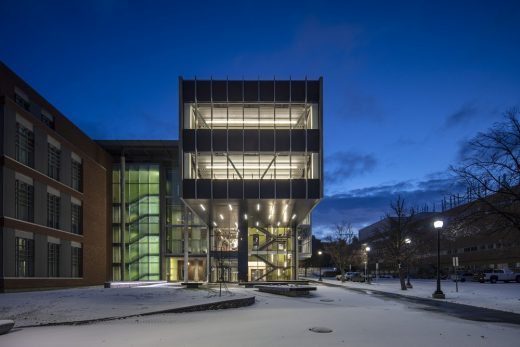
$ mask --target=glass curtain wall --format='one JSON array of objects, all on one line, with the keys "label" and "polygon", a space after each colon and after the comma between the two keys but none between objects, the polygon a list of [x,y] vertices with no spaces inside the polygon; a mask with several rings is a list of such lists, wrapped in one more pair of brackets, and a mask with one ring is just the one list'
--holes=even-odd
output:
[{"label": "glass curtain wall", "polygon": [[[319,139],[316,135],[319,128],[319,105],[315,102],[308,103],[299,98],[297,102],[248,102],[198,102],[196,95],[194,101],[184,103],[183,129],[196,129],[196,132],[187,132],[186,136],[193,145],[194,150],[188,150],[183,153],[183,179],[218,180],[321,180],[321,160],[319,152]],[[248,280],[288,280],[292,278],[294,259],[299,250],[306,254],[310,230],[310,226],[297,243],[300,247],[294,244],[296,239],[292,228],[272,225],[264,227],[254,227],[250,226],[245,230],[241,230],[248,239]],[[221,228],[220,221],[214,222],[211,231],[211,248],[210,281],[217,282],[221,280],[234,282],[238,280],[238,240],[241,235],[237,234],[238,227]],[[216,190],[215,182],[212,189]]]},{"label": "glass curtain wall", "polygon": [[279,227],[270,227],[264,228],[260,227],[252,228],[248,228],[248,252],[250,256],[248,260],[248,266],[249,270],[248,277],[248,281],[265,281],[290,280],[292,275],[293,253],[293,232],[291,228]]},{"label": "glass curtain wall", "polygon": [[318,104],[286,103],[272,103],[268,104],[256,103],[214,103],[213,105],[206,103],[187,103],[185,106],[185,128],[190,129],[301,129],[318,129]]},{"label": "glass curtain wall", "polygon": [[208,251],[208,233],[207,228],[203,222],[186,208],[180,199],[179,172],[178,168],[167,168],[166,187],[166,256],[168,257],[166,278],[170,281],[182,281],[184,278],[184,260],[183,256],[184,252],[184,230],[187,229],[188,233],[189,258],[188,271],[189,280],[194,281],[206,281],[206,258]]},{"label": "glass curtain wall", "polygon": [[125,280],[160,280],[160,189],[160,166],[156,164],[126,164],[125,179],[125,205],[123,209],[125,213],[125,235],[123,244],[121,221],[121,178],[120,166],[114,166],[113,173],[113,280],[121,280],[122,247],[125,247]]},{"label": "glass curtain wall", "polygon": [[[267,151],[263,152],[221,151],[189,153],[184,153],[184,178],[219,179],[319,179],[319,167],[320,163],[319,154],[297,150],[293,147],[291,151]],[[235,130],[297,130],[318,129],[318,104],[282,103],[265,104],[257,103],[231,103],[225,104],[185,103],[185,129]],[[240,138],[230,139],[223,138],[222,141],[242,141],[241,135]],[[288,131],[284,139],[290,142],[290,135]]]}]

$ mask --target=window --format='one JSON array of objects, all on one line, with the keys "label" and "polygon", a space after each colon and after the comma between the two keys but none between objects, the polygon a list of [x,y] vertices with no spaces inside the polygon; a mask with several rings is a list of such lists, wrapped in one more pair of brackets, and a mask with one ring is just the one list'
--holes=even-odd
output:
[{"label": "window", "polygon": [[43,123],[47,126],[52,129],[54,129],[54,116],[44,110],[42,110],[40,118]]},{"label": "window", "polygon": [[71,170],[72,176],[72,181],[71,179],[72,184],[72,188],[78,191],[82,191],[82,164],[81,162],[74,159],[72,159],[72,172]]},{"label": "window", "polygon": [[50,143],[48,143],[48,176],[56,180],[60,180],[60,161],[61,149],[56,146]]},{"label": "window", "polygon": [[60,208],[60,197],[50,193],[47,193],[47,226],[52,228],[59,229],[60,225],[59,226]]},{"label": "window", "polygon": [[72,233],[77,234],[82,234],[82,206],[78,204],[72,202],[71,207],[71,218],[72,224],[71,222],[72,228]]},{"label": "window", "polygon": [[71,246],[71,276],[74,277],[82,277],[83,275],[82,262],[82,248],[73,246],[72,248]]},{"label": "window", "polygon": [[34,189],[32,185],[26,182],[16,179],[15,182],[15,218],[29,222],[33,222],[34,212]]},{"label": "window", "polygon": [[15,237],[16,247],[15,251],[16,273],[16,277],[34,277],[34,242],[32,239],[28,239],[20,237]]},{"label": "window", "polygon": [[15,102],[27,111],[30,111],[30,104],[26,95],[22,92],[16,88],[15,93]]},{"label": "window", "polygon": [[48,245],[48,268],[47,266],[48,272],[48,277],[59,277],[59,244],[49,242]]},{"label": "window", "polygon": [[16,160],[30,167],[34,167],[34,134],[32,130],[20,123],[16,121],[16,150],[15,154],[16,156]]}]

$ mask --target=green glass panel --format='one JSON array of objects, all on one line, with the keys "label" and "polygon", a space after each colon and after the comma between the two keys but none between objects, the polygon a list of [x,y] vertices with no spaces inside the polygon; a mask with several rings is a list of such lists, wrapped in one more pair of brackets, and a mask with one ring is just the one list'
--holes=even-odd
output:
[{"label": "green glass panel", "polygon": [[150,184],[149,187],[149,192],[150,194],[154,194],[159,195],[159,184]]},{"label": "green glass panel", "polygon": [[149,193],[149,187],[148,183],[140,183],[139,186],[139,195],[142,199],[142,197],[146,197]]},{"label": "green glass panel", "polygon": [[149,224],[149,234],[152,235],[159,235],[160,233],[160,228],[159,224],[153,223],[155,224]]},{"label": "green glass panel", "polygon": [[142,183],[147,183],[148,181],[149,174],[148,169],[146,166],[141,166],[139,172],[139,182]]},{"label": "green glass panel", "polygon": [[118,184],[113,184],[112,195],[112,202],[115,203],[120,203],[120,193],[121,195],[120,189],[120,185]]},{"label": "green glass panel", "polygon": [[136,203],[140,196],[139,191],[139,185],[137,184],[129,184],[129,192],[127,196],[127,203]]},{"label": "green glass panel", "polygon": [[155,165],[151,166],[149,174],[149,182],[152,183],[157,183],[157,185],[160,181],[159,167],[158,165]]},{"label": "green glass panel", "polygon": [[119,168],[113,168],[112,173],[112,183],[117,184],[119,184],[120,178],[120,172]]},{"label": "green glass panel", "polygon": [[121,241],[121,237],[120,237],[121,232],[120,225],[113,225],[112,231],[113,237],[113,243],[120,243]]},{"label": "green glass panel", "polygon": [[139,280],[139,269],[138,264],[131,264],[129,267],[129,276],[130,280],[135,281]]},{"label": "green glass panel", "polygon": [[159,215],[160,211],[159,206],[159,204],[150,204],[149,207],[149,213],[152,214]]},{"label": "green glass panel", "polygon": [[139,205],[139,215],[141,215],[141,216],[149,214],[149,206],[147,202],[141,202]]},{"label": "green glass panel", "polygon": [[139,243],[139,252],[140,256],[147,255],[149,254],[149,250],[148,243],[146,242],[142,242],[144,243]]},{"label": "green glass panel", "polygon": [[159,243],[150,243],[149,246],[149,250],[150,254],[158,254],[160,251]]},{"label": "green glass panel", "polygon": [[136,168],[132,168],[134,169],[129,170],[129,183],[138,183],[139,181],[139,170]]}]

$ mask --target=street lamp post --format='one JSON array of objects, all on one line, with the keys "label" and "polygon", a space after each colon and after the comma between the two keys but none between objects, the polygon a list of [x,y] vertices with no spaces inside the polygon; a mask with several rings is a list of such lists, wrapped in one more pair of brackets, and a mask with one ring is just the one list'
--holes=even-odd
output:
[{"label": "street lamp post", "polygon": [[318,252],[319,258],[319,280],[321,283],[322,279],[322,259],[321,257],[323,253],[320,249]]},{"label": "street lamp post", "polygon": [[433,298],[440,299],[445,299],[445,295],[442,291],[441,289],[440,278],[440,232],[443,226],[443,221],[441,220],[436,220],[438,221],[434,221],[434,227],[437,231],[437,286],[436,290],[432,295]]},{"label": "street lamp post", "polygon": [[365,282],[370,283],[369,279],[368,278],[368,273],[367,269],[368,265],[368,253],[370,252],[370,248],[368,245],[365,249],[366,254],[365,269]]},{"label": "street lamp post", "polygon": [[[410,281],[410,267],[409,263],[410,261],[408,256],[408,261],[406,265],[407,265],[407,278],[406,287],[409,288],[413,288],[413,287]],[[410,245],[412,241],[411,240],[410,238],[406,238],[404,241],[406,245]]]}]

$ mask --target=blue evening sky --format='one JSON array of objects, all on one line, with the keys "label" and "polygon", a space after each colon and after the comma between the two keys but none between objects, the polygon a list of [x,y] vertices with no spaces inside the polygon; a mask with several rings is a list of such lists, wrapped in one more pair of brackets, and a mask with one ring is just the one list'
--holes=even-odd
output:
[{"label": "blue evening sky", "polygon": [[324,125],[326,197],[314,213],[315,230],[319,236],[340,220],[350,221],[357,228],[377,220],[385,213],[395,194],[402,194],[410,206],[438,203],[442,196],[456,190],[447,173],[448,165],[455,164],[463,141],[499,121],[504,110],[520,104],[520,1],[215,1],[201,2],[97,0],[93,1],[47,1],[1,0],[0,5],[0,58],[91,137],[97,139],[176,139],[178,135],[178,76],[205,78],[256,79],[313,78],[324,77]]}]

